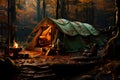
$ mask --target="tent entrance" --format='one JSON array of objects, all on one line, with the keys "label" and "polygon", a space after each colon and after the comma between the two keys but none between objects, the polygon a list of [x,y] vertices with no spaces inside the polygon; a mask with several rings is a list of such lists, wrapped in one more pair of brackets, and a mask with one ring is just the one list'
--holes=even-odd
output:
[{"label": "tent entrance", "polygon": [[54,26],[54,25],[47,24],[49,25],[47,26],[43,26],[42,28],[42,32],[40,36],[39,34],[38,41],[38,42],[36,46],[38,47],[42,47],[40,48],[45,47],[49,47],[54,46],[54,44],[56,40],[58,32],[58,31]]}]

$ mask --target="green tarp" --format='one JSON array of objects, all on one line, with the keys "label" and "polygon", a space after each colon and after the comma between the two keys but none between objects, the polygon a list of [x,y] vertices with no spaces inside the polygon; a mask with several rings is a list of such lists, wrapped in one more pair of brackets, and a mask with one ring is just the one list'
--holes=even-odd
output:
[{"label": "green tarp", "polygon": [[60,32],[58,35],[58,37],[60,40],[62,44],[63,45],[59,47],[66,52],[77,52],[82,50],[82,51],[88,48],[88,47],[85,43],[80,35],[74,36],[72,36],[66,35]]},{"label": "green tarp", "polygon": [[[63,43],[62,48],[63,49],[65,50],[63,51],[70,52],[75,52],[89,48],[88,47],[88,46],[82,38],[82,36],[86,37],[91,35],[95,36],[93,35],[97,35],[99,34],[97,30],[91,25],[87,23],[83,23],[76,21],[72,22],[68,20],[64,19],[56,19],[50,18],[54,23],[58,25],[57,27],[59,28],[62,33],[62,35],[59,35],[60,41]],[[93,41],[95,41],[94,39]]]},{"label": "green tarp", "polygon": [[98,31],[91,25],[87,23],[82,23],[77,21],[73,22],[69,21],[65,19],[53,19],[51,18],[52,21],[54,21],[54,24],[55,22],[62,31],[64,33],[70,36],[82,35],[83,36],[94,35],[98,35]]}]

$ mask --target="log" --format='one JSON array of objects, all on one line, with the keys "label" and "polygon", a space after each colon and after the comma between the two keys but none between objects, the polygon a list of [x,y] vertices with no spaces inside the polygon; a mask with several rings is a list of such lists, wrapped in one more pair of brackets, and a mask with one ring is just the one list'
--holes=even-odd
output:
[{"label": "log", "polygon": [[91,61],[96,60],[97,61],[101,58],[97,56],[90,57],[84,56],[80,56],[76,57],[72,57],[69,59],[74,60],[78,62],[78,61],[82,61],[86,62],[87,61]]}]

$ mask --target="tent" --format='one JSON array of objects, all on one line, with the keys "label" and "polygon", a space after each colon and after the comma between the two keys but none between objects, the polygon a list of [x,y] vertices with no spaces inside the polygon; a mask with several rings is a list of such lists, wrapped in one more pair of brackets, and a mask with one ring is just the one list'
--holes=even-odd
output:
[{"label": "tent", "polygon": [[94,36],[98,35],[99,33],[93,26],[87,23],[84,23],[76,21],[73,22],[65,19],[55,19],[47,17],[45,18],[40,22],[37,25],[33,30],[31,33],[31,35],[34,35],[33,39],[30,41],[26,48],[26,49],[31,50],[35,48],[37,46],[43,47],[46,46],[52,46],[56,44],[58,45],[59,43],[59,48],[65,51],[66,52],[77,52],[77,51],[86,49],[88,46],[85,42],[82,37]]}]

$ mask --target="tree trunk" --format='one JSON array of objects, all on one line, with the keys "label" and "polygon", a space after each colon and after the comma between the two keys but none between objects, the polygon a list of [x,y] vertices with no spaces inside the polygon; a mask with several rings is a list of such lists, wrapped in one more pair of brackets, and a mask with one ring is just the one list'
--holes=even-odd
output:
[{"label": "tree trunk", "polygon": [[16,18],[16,11],[15,4],[15,0],[8,0],[8,10],[9,20],[10,18],[9,23],[12,24],[15,22]]},{"label": "tree trunk", "polygon": [[15,4],[15,0],[8,0],[8,34],[6,42],[7,46],[5,49],[5,55],[8,56],[9,54],[9,47],[12,42],[13,44],[14,37],[15,39],[15,32],[13,26],[13,25],[16,19],[16,11]]},{"label": "tree trunk", "polygon": [[40,11],[41,13],[40,9],[41,11],[40,6],[40,0],[37,0],[37,22],[40,22],[41,18],[41,14]]},{"label": "tree trunk", "polygon": [[43,0],[43,18],[47,17],[46,16],[46,4],[45,0]]},{"label": "tree trunk", "polygon": [[119,55],[120,49],[119,50],[120,46],[120,33],[119,32],[120,28],[120,24],[119,20],[120,16],[120,10],[119,1],[117,0],[115,1],[117,10],[116,13],[116,28],[115,32],[116,30],[116,35],[109,39],[105,48],[104,55],[105,53],[105,58],[112,59],[120,59],[120,53]]},{"label": "tree trunk", "polygon": [[65,5],[66,7],[65,3],[66,5],[65,0],[61,0],[60,6],[61,4],[61,9],[60,14],[61,12],[61,18],[67,18],[64,16],[66,16],[65,12],[66,10]]},{"label": "tree trunk", "polygon": [[59,0],[57,0],[56,5],[56,19],[60,18],[59,17],[59,9],[60,7]]}]

